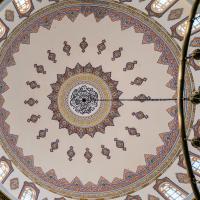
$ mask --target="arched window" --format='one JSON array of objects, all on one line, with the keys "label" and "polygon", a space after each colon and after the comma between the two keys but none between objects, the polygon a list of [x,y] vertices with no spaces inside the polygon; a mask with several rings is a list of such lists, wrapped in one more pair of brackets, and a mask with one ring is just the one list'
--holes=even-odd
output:
[{"label": "arched window", "polygon": [[167,8],[173,4],[175,0],[155,0],[152,4],[151,6],[153,11],[157,13],[161,13],[165,11]]},{"label": "arched window", "polygon": [[19,17],[29,16],[29,15],[34,8],[33,9],[33,5],[32,0],[13,0],[13,3],[15,7],[16,8],[19,15]]},{"label": "arched window", "polygon": [[7,36],[9,29],[4,22],[0,19],[0,42],[5,39],[7,38]]},{"label": "arched window", "polygon": [[187,196],[176,188],[175,186],[167,182],[164,183],[160,185],[160,190],[166,197],[167,198],[170,200],[182,200],[186,198]]},{"label": "arched window", "polygon": [[31,5],[30,0],[14,0],[16,4],[18,9],[20,12],[21,13],[25,13],[29,11],[31,7]]},{"label": "arched window", "polygon": [[2,38],[5,33],[6,29],[3,23],[0,21],[0,38]]},{"label": "arched window", "polygon": [[28,187],[24,189],[24,192],[23,192],[21,197],[20,200],[35,200],[36,195],[34,190],[32,188]]},{"label": "arched window", "polygon": [[178,34],[179,35],[182,37],[184,37],[185,34],[187,29],[188,23],[188,22],[186,19],[185,21],[177,26],[176,31]]},{"label": "arched window", "polygon": [[39,193],[39,189],[32,183],[24,182],[24,185],[21,191],[18,199],[21,200],[37,200],[38,198]]},{"label": "arched window", "polygon": [[[188,20],[189,18],[187,17],[185,18],[173,26],[171,28],[172,32],[172,36],[173,36],[178,39],[181,40],[183,39],[186,33],[186,32],[188,25]],[[194,19],[192,30],[192,34],[194,34],[200,31],[200,14],[197,14],[195,20]]]},{"label": "arched window", "polygon": [[8,164],[4,161],[1,161],[0,164],[0,181],[4,180],[4,179],[9,172],[9,168]]},{"label": "arched window", "polygon": [[[197,155],[191,152],[190,151],[190,156],[192,167],[192,168],[194,172],[197,176],[200,176],[200,156]],[[181,166],[181,167],[186,169],[186,165],[185,163],[183,154],[179,156],[179,160],[178,165]]]},{"label": "arched window", "polygon": [[168,178],[166,177],[162,179],[158,179],[157,178],[156,183],[153,188],[166,200],[184,200],[189,194],[173,182]]},{"label": "arched window", "polygon": [[146,7],[147,13],[148,11],[149,16],[160,17],[168,10],[177,2],[179,1],[177,0],[151,0],[151,1]]},{"label": "arched window", "polygon": [[196,157],[192,156],[191,157],[191,162],[193,170],[197,173],[200,174],[200,159]]},{"label": "arched window", "polygon": [[10,160],[6,159],[3,155],[0,159],[0,182],[3,183],[5,182],[8,177],[13,171],[12,165]]}]

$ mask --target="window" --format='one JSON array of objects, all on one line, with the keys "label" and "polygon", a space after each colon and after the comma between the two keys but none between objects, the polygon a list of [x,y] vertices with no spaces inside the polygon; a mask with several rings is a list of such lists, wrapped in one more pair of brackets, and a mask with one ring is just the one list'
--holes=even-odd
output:
[{"label": "window", "polygon": [[13,171],[12,165],[10,160],[6,159],[3,155],[0,159],[0,182],[3,183],[4,183],[9,176]]},{"label": "window", "polygon": [[166,177],[162,179],[158,179],[157,178],[156,183],[153,187],[165,200],[184,200],[189,194],[177,185],[171,181],[168,177]]},{"label": "window", "polygon": [[[200,176],[200,156],[197,155],[191,152],[190,151],[190,156],[193,172],[194,170],[194,174],[197,174],[195,175]],[[186,165],[185,163],[183,154],[179,156],[179,160],[178,165],[181,166],[181,167],[186,169]]]},{"label": "window", "polygon": [[0,164],[0,181],[4,180],[4,179],[9,172],[9,168],[8,164],[4,161],[1,161]]},{"label": "window", "polygon": [[8,37],[7,36],[7,35],[9,31],[9,29],[3,21],[3,19],[2,21],[0,17],[0,42]]},{"label": "window", "polygon": [[0,21],[0,38],[2,38],[4,36],[6,29],[3,23]]},{"label": "window", "polygon": [[25,13],[29,11],[31,7],[31,2],[28,0],[14,0],[18,9],[20,12],[21,13]]},{"label": "window", "polygon": [[200,159],[196,157],[192,156],[190,156],[191,160],[191,162],[193,170],[199,174],[200,174]]},{"label": "window", "polygon": [[151,0],[149,4],[147,5],[145,9],[147,10],[149,16],[160,17],[166,12],[175,4],[180,0]]},{"label": "window", "polygon": [[185,34],[187,29],[188,21],[187,20],[185,21],[179,25],[178,25],[176,30],[178,34],[182,37],[184,37]]},{"label": "window", "polygon": [[[185,18],[173,26],[171,27],[172,33],[172,35],[176,38],[180,40],[182,40],[185,34],[186,34],[188,23],[188,17]],[[200,32],[200,14],[197,14],[193,24],[192,30],[192,34],[194,34],[198,32],[199,30]]]},{"label": "window", "polygon": [[153,11],[157,13],[161,13],[163,12],[175,2],[175,0],[156,0],[152,3],[151,7]]},{"label": "window", "polygon": [[160,185],[160,192],[161,192],[170,200],[182,200],[186,198],[187,196],[180,191],[173,185],[169,183],[166,182]]},{"label": "window", "polygon": [[19,15],[19,17],[28,17],[34,8],[32,1],[33,0],[13,0],[13,3]]},{"label": "window", "polygon": [[36,194],[33,188],[27,187],[26,187],[23,192],[21,197],[20,200],[35,200],[36,198],[35,199],[36,195]]},{"label": "window", "polygon": [[19,195],[18,199],[21,200],[37,200],[39,195],[39,191],[40,192],[38,188],[36,187],[34,183],[30,183],[25,181],[22,189]]}]

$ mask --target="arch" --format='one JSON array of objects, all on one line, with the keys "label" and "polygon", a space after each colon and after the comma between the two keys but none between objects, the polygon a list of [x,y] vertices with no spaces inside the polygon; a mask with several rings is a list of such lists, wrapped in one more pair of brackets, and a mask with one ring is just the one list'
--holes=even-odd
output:
[{"label": "arch", "polygon": [[11,173],[14,171],[10,160],[6,159],[3,155],[0,159],[0,182],[3,183],[4,183]]},{"label": "arch", "polygon": [[[190,153],[190,157],[193,170],[195,175],[199,176],[200,178],[200,156],[195,154],[191,152]],[[186,165],[185,163],[183,154],[182,153],[179,157],[179,160],[178,165],[183,168],[186,169]]]},{"label": "arch", "polygon": [[17,11],[20,18],[23,17],[28,17],[34,8],[32,1],[33,0],[13,0],[13,3]]},{"label": "arch", "polygon": [[176,188],[175,185],[168,182],[163,182],[165,183],[162,183],[159,187],[160,192],[164,194],[162,195],[165,195],[166,198],[172,200],[182,200],[186,198],[188,196],[186,195],[181,191]]},{"label": "arch", "polygon": [[0,42],[8,37],[7,36],[7,35],[9,31],[9,29],[6,25],[2,20],[0,17]]},{"label": "arch", "polygon": [[10,170],[8,164],[4,161],[0,161],[0,181],[2,181],[6,176],[9,172]]},{"label": "arch", "polygon": [[2,22],[0,20],[0,38],[2,38],[5,33],[6,29]]},{"label": "arch", "polygon": [[[188,20],[189,18],[187,17],[183,19],[174,25],[170,28],[172,32],[172,36],[180,40],[180,41],[183,40],[184,36],[185,36],[188,24]],[[197,14],[193,24],[192,33],[192,35],[200,31],[200,14]]]},{"label": "arch", "polygon": [[166,178],[156,180],[156,183],[153,188],[166,200],[184,200],[189,194],[173,182],[167,177],[164,177]]},{"label": "arch", "polygon": [[149,16],[160,17],[171,8],[174,4],[178,2],[180,0],[152,0],[146,7],[147,13],[148,11]]},{"label": "arch", "polygon": [[191,157],[191,162],[193,170],[197,173],[196,174],[200,175],[200,158],[195,156],[192,156],[191,154],[190,159]]},{"label": "arch", "polygon": [[35,200],[36,199],[35,196],[36,198],[36,193],[34,189],[30,187],[26,187],[23,192],[21,197],[20,200]]},{"label": "arch", "polygon": [[40,192],[38,188],[36,187],[34,183],[30,183],[25,181],[21,191],[18,198],[20,199],[18,200],[37,200],[39,195],[39,191]]}]

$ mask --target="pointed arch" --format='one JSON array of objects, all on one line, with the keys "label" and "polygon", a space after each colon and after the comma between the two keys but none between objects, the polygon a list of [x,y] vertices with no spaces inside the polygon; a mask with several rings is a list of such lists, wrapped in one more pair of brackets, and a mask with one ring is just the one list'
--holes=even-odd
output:
[{"label": "pointed arch", "polygon": [[153,188],[166,200],[184,200],[189,194],[173,182],[167,177],[164,177],[166,178],[156,180],[156,183]]},{"label": "pointed arch", "polygon": [[147,10],[149,16],[152,16],[160,18],[164,13],[168,11],[171,7],[179,1],[180,0],[151,0],[151,2],[147,5],[145,9]]},{"label": "pointed arch", "polygon": [[[200,156],[191,152],[190,151],[190,156],[193,172],[194,170],[194,174],[200,177]],[[178,165],[183,168],[186,169],[186,165],[185,163],[183,154],[182,153],[179,157],[179,160]]]},{"label": "pointed arch", "polygon": [[0,43],[3,39],[4,41],[7,37],[8,31],[9,33],[9,29],[0,17]]},{"label": "pointed arch", "polygon": [[4,183],[11,173],[14,171],[10,160],[9,160],[3,156],[0,158],[0,182],[3,183]]},{"label": "pointed arch", "polygon": [[37,200],[39,195],[39,191],[40,192],[38,188],[34,185],[36,184],[30,183],[25,181],[21,191],[18,198],[20,200]]},{"label": "pointed arch", "polygon": [[34,8],[32,1],[33,0],[13,0],[13,3],[15,7],[20,18],[23,17],[28,17],[30,15]]},{"label": "pointed arch", "polygon": [[[186,33],[187,27],[188,25],[188,21],[189,17],[187,17],[183,19],[174,25],[170,28],[172,32],[172,36],[176,38],[181,41],[182,41]],[[200,14],[197,14],[193,24],[192,33],[191,33],[192,35],[200,31]]]}]

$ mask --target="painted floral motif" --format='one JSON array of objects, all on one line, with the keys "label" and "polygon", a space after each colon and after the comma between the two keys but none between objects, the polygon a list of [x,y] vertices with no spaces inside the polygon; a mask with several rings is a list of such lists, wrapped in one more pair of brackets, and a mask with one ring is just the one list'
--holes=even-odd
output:
[{"label": "painted floral motif", "polygon": [[65,42],[64,40],[64,45],[63,50],[69,57],[70,55],[70,53],[71,47],[66,40]]},{"label": "painted floral motif", "polygon": [[128,194],[124,200],[142,200],[140,196],[138,195],[133,195],[135,196],[129,195]]},{"label": "painted floral motif", "polygon": [[116,143],[116,147],[119,148],[120,148],[124,151],[126,151],[126,149],[125,145],[123,141],[116,138],[114,138],[114,140]]},{"label": "painted floral motif", "polygon": [[106,44],[105,46],[106,41],[104,38],[104,41],[103,39],[101,43],[97,45],[98,52],[96,53],[101,54],[102,52],[103,51],[106,49]]},{"label": "painted floral motif", "polygon": [[32,106],[38,103],[38,100],[32,99],[34,98],[29,98],[29,99],[24,101],[24,104],[29,104],[27,105]]},{"label": "painted floral motif", "polygon": [[110,59],[113,61],[117,58],[121,57],[121,53],[123,49],[121,46],[119,49],[114,51],[113,53],[113,57]]},{"label": "painted floral motif", "polygon": [[136,128],[132,127],[133,128],[125,127],[125,130],[127,130],[129,134],[130,135],[134,136],[134,135],[138,137],[140,136],[140,134],[137,130]]},{"label": "painted floral motif", "polygon": [[178,179],[179,183],[183,183],[186,184],[190,183],[190,180],[187,174],[185,173],[176,173],[176,178]]},{"label": "painted floral motif", "polygon": [[5,19],[10,22],[13,22],[14,20],[14,11],[13,10],[9,10],[9,9],[5,11]]},{"label": "painted floral motif", "polygon": [[137,85],[138,86],[142,85],[142,83],[147,81],[147,78],[144,78],[138,77],[133,80],[135,81],[131,81],[131,83],[129,84],[133,85]]},{"label": "painted floral motif", "polygon": [[69,156],[69,161],[72,161],[72,159],[75,155],[75,150],[74,152],[73,146],[70,146],[68,151],[67,152],[68,158]]},{"label": "painted floral motif", "polygon": [[39,115],[32,114],[30,118],[26,120],[28,121],[26,122],[28,122],[31,123],[29,122],[36,123],[38,120],[39,119],[42,117]]},{"label": "painted floral motif", "polygon": [[149,116],[145,114],[141,111],[137,111],[139,112],[134,112],[133,111],[132,116],[134,116],[139,120],[143,119],[147,119],[148,117]]},{"label": "painted floral motif", "polygon": [[34,64],[34,68],[36,68],[37,73],[39,73],[46,74],[46,70],[45,72],[44,67],[43,65]]},{"label": "painted floral motif", "polygon": [[82,41],[80,44],[80,48],[81,48],[83,53],[85,53],[85,51],[88,46],[88,44],[85,37],[84,38],[83,36]]},{"label": "painted floral motif", "polygon": [[190,46],[195,47],[200,47],[200,37],[194,37],[190,43]]},{"label": "painted floral motif", "polygon": [[48,130],[46,127],[44,130],[40,130],[39,132],[39,136],[38,134],[37,139],[44,138],[46,137],[46,132],[47,134]]},{"label": "painted floral motif", "polygon": [[47,51],[48,55],[48,59],[54,63],[58,62],[57,61],[56,58],[56,54],[52,52],[50,51],[52,50],[49,50]]},{"label": "painted floral motif", "polygon": [[106,155],[107,159],[110,159],[111,158],[110,154],[110,150],[103,145],[101,145],[102,151],[101,152],[105,157]]},{"label": "painted floral motif", "polygon": [[86,148],[86,150],[84,154],[84,156],[87,160],[88,163],[91,163],[91,160],[93,156],[93,154],[91,153],[89,148]]},{"label": "painted floral motif", "polygon": [[56,141],[52,142],[51,141],[51,145],[50,152],[52,152],[57,149],[58,149],[59,140],[57,138]]},{"label": "painted floral motif", "polygon": [[183,8],[176,8],[178,9],[171,10],[168,16],[168,21],[179,19],[182,15],[183,11]]},{"label": "painted floral motif", "polygon": [[19,188],[19,179],[17,178],[12,178],[10,181],[10,188],[11,190],[15,190]]},{"label": "painted floral motif", "polygon": [[198,138],[200,137],[200,120],[196,120],[198,121],[195,123],[193,127],[194,135],[197,139]]},{"label": "painted floral motif", "polygon": [[141,102],[142,103],[151,99],[151,97],[149,96],[144,95],[146,94],[141,94],[139,95],[134,97],[133,99]]},{"label": "painted floral motif", "polygon": [[29,86],[30,86],[31,89],[40,88],[40,84],[39,86],[36,81],[30,81],[32,82],[28,81],[25,83]]},{"label": "painted floral motif", "polygon": [[137,61],[132,61],[134,62],[128,62],[127,61],[126,66],[127,67],[123,68],[123,71],[133,70],[134,68],[137,63]]}]

